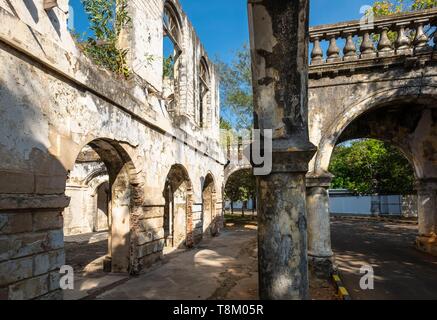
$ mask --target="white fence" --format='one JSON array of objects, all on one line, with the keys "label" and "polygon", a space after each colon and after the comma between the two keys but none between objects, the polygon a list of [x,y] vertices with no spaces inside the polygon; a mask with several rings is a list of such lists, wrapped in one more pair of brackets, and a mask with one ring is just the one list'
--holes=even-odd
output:
[{"label": "white fence", "polygon": [[330,212],[334,215],[369,215],[374,214],[404,216],[417,216],[417,196],[411,195],[408,196],[394,195],[358,196],[354,195],[347,191],[343,190],[330,190]]},{"label": "white fence", "polygon": [[[417,217],[417,195],[387,195],[365,196],[357,196],[346,190],[330,190],[329,195],[329,201],[330,211],[332,215],[371,215],[373,214],[388,215],[410,217]],[[243,202],[234,202],[234,210],[240,211],[243,206]],[[252,210],[254,202],[249,199],[246,210]],[[231,210],[230,202],[226,200],[225,205],[225,210]]]},{"label": "white fence", "polygon": [[[234,202],[233,206],[235,211],[236,210],[238,211],[241,210],[243,207],[243,202],[239,201],[238,202]],[[247,208],[244,210],[252,210],[253,208],[254,202],[253,200],[249,200],[247,203]],[[225,210],[231,210],[231,205],[230,201],[226,201],[225,204]]]}]

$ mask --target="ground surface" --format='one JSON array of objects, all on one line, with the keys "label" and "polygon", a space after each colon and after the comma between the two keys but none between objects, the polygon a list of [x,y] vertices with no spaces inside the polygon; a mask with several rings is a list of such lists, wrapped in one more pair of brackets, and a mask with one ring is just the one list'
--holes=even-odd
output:
[{"label": "ground surface", "polygon": [[94,233],[71,236],[65,236],[66,264],[72,266],[76,273],[88,273],[101,271],[103,268],[103,260],[108,251],[108,236],[107,232],[102,232],[98,233]]},{"label": "ground surface", "polygon": [[[342,219],[333,219],[332,226],[332,246],[336,256],[336,261],[340,269],[344,283],[353,299],[361,300],[370,299],[396,300],[413,299],[437,299],[437,257],[433,257],[420,252],[415,249],[414,244],[418,225],[368,220]],[[375,276],[374,290],[361,291],[360,284],[361,275],[360,268],[364,265],[370,265],[374,268]]]},{"label": "ground surface", "polygon": [[204,240],[199,246],[191,250],[178,250],[165,256],[163,260],[145,273],[97,296],[96,299],[128,299],[167,300],[172,299],[181,300],[234,299],[243,299],[248,300],[257,298],[256,227],[248,223],[247,226],[225,229],[219,237]]},{"label": "ground surface", "polygon": [[64,291],[64,299],[69,300],[73,300],[82,299],[97,294],[104,288],[109,288],[127,280],[126,275],[109,274],[103,272],[103,261],[108,251],[108,236],[107,232],[102,232],[98,233],[93,233],[74,236],[65,236],[66,264],[74,268],[74,290],[68,290]]},{"label": "ground surface", "polygon": [[[96,251],[98,256],[105,251],[106,241],[101,240],[102,235],[94,236],[86,235],[82,237],[68,239],[67,247],[67,261],[76,269],[75,290],[66,292],[64,296],[68,299],[92,299],[125,300],[129,299],[140,300],[144,299],[151,300],[171,299],[184,300],[258,300],[257,243],[256,222],[249,217],[243,218],[235,216],[218,237],[204,240],[197,248],[190,250],[178,250],[172,253],[166,254],[163,260],[140,276],[130,278],[121,275],[107,274],[100,271],[101,259],[96,259]],[[323,300],[337,299],[332,285],[324,281],[312,280],[310,287],[312,299]]]}]

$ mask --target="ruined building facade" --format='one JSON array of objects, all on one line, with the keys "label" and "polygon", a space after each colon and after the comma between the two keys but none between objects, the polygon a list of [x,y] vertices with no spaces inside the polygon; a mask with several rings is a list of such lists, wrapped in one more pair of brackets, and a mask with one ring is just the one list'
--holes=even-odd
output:
[{"label": "ruined building facade", "polygon": [[[96,66],[82,53],[68,29],[69,9],[67,0],[0,0],[0,115],[2,122],[0,131],[0,299],[61,299],[59,268],[65,264],[64,234],[78,234],[109,229],[108,250],[104,265],[108,271],[136,274],[157,261],[166,249],[194,246],[204,237],[216,234],[222,225],[222,193],[224,177],[239,168],[227,165],[219,141],[219,100],[217,74],[177,0],[126,0],[133,25],[123,30],[119,45],[128,50],[127,60],[131,75],[127,80]],[[308,266],[322,273],[329,271],[332,261],[327,188],[330,184],[329,163],[335,144],[353,138],[378,138],[396,145],[412,163],[417,179],[419,230],[417,246],[424,251],[435,254],[437,245],[437,106],[436,83],[437,39],[423,30],[436,30],[437,13],[436,9],[378,19],[369,27],[354,21],[308,29],[309,0],[248,0],[256,127],[273,131],[272,173],[257,177],[258,199],[259,288],[261,299],[308,299]],[[171,69],[164,68],[165,42],[172,48]],[[330,42],[326,54],[321,50],[320,41]],[[388,39],[389,31],[395,31],[397,39]],[[338,38],[344,39],[343,51],[339,47]],[[313,43],[311,55],[308,48],[309,41]]]},{"label": "ruined building facade", "polygon": [[[128,11],[133,23],[123,31],[120,46],[128,50],[128,65],[132,75],[127,79],[117,76],[93,64],[81,51],[67,27],[69,9],[68,0],[58,0],[55,7],[47,7],[47,1],[0,1],[0,111],[2,120],[0,150],[0,299],[44,299],[63,298],[59,286],[59,267],[65,264],[64,235],[85,233],[110,229],[106,266],[114,272],[137,274],[160,258],[165,247],[190,247],[221,228],[221,206],[224,157],[219,146],[219,100],[217,75],[196,34],[177,0],[128,0]],[[164,40],[171,41],[174,60],[171,75],[163,74]]]}]

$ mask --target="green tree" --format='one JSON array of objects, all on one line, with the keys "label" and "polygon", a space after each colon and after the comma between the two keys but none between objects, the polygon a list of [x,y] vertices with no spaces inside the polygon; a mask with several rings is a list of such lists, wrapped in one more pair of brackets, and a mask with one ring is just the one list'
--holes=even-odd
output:
[{"label": "green tree", "polygon": [[373,5],[373,13],[377,16],[385,16],[399,13],[403,12],[419,10],[428,9],[432,8],[437,7],[437,0],[405,0],[407,1],[401,0],[382,0],[378,1],[375,1]]},{"label": "green tree", "polygon": [[[375,1],[372,7],[372,11],[375,17],[389,16],[395,14],[412,11],[428,9],[437,7],[437,0],[378,0],[380,1]],[[393,42],[395,42],[398,35],[396,31],[389,31],[388,34],[389,39]],[[413,40],[415,35],[415,30],[409,30],[409,36]],[[377,46],[379,39],[379,35],[374,35],[373,40]],[[370,15],[370,12],[366,13]],[[427,33],[430,30],[426,30]]]},{"label": "green tree", "polygon": [[227,130],[232,130],[232,124],[227,120],[221,117],[220,118],[220,129]]},{"label": "green tree", "polygon": [[335,177],[332,184],[332,188],[348,189],[358,194],[408,194],[413,192],[414,187],[414,173],[410,164],[406,158],[395,148],[383,142],[369,139],[352,142],[350,145],[339,145],[334,151],[329,171],[336,176]]},{"label": "green tree", "polygon": [[245,209],[247,209],[248,201],[252,199],[252,200],[256,198],[256,180],[251,170],[242,170],[239,176],[240,186],[240,201],[244,202],[243,203],[242,214],[243,218],[245,214]]},{"label": "green tree", "polygon": [[166,58],[164,56],[163,61],[163,77],[166,78],[170,79],[174,79],[174,58],[172,55]]},{"label": "green tree", "polygon": [[222,106],[221,106],[223,114],[229,119],[235,129],[250,129],[253,124],[253,102],[252,83],[251,60],[250,51],[248,45],[244,45],[236,51],[234,59],[229,63],[219,60],[216,62],[220,77],[220,86]]},{"label": "green tree", "polygon": [[428,9],[437,7],[437,0],[415,0],[411,6],[412,10],[417,10]]},{"label": "green tree", "polygon": [[92,32],[92,36],[89,36],[87,40],[79,42],[79,46],[83,49],[85,54],[92,59],[94,63],[107,69],[115,73],[123,75],[127,78],[131,74],[127,64],[127,57],[128,49],[123,49],[119,47],[119,37],[123,29],[127,27],[131,21],[127,11],[127,0],[81,0],[90,23],[90,29]]},{"label": "green tree", "polygon": [[225,199],[231,202],[231,213],[234,214],[234,202],[241,201],[243,202],[243,211],[242,213],[244,217],[244,212],[245,206],[250,199],[255,199],[256,193],[256,181],[254,176],[251,170],[240,170],[231,175],[228,180],[225,187]]}]

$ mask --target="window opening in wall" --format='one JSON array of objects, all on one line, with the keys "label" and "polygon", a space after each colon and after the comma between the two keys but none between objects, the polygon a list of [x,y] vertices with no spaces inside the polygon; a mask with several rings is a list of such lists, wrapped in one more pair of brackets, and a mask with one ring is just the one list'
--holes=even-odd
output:
[{"label": "window opening in wall", "polygon": [[210,90],[209,69],[207,64],[204,58],[202,58],[200,63],[199,76],[199,109],[197,115],[197,122],[201,128],[205,125],[205,112],[207,108],[207,104],[208,94]]},{"label": "window opening in wall", "polygon": [[181,38],[180,27],[175,11],[169,4],[166,4],[164,8],[163,21],[163,87],[164,97],[167,102],[167,109],[170,111],[174,110],[175,100],[175,95],[177,83],[177,77],[178,59],[182,51],[180,43]]}]

